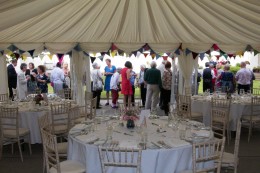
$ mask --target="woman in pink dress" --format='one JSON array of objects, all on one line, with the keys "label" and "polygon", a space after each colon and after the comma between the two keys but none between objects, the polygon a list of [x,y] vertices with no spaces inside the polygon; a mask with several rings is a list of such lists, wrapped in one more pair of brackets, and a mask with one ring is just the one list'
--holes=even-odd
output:
[{"label": "woman in pink dress", "polygon": [[124,96],[124,103],[125,107],[130,107],[131,103],[131,97],[133,93],[132,88],[130,81],[132,67],[132,63],[128,61],[125,64],[125,69],[124,67],[121,71],[122,81],[122,90],[121,92]]}]

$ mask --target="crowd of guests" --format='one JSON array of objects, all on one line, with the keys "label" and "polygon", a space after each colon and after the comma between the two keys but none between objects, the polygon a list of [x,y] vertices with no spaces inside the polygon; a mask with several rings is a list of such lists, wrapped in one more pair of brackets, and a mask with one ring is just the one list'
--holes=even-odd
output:
[{"label": "crowd of guests", "polygon": [[238,70],[236,74],[233,74],[230,70],[230,66],[228,63],[223,66],[223,68],[221,64],[216,64],[207,62],[205,65],[206,67],[203,71],[203,92],[207,91],[211,92],[211,93],[215,91],[228,92],[232,93],[236,91],[237,88],[238,93],[239,95],[241,90],[244,90],[245,93],[252,92],[253,88],[253,80],[255,80],[255,78],[254,74],[250,69],[246,68],[247,63],[245,62],[241,62],[240,67],[241,67],[239,71]]},{"label": "crowd of guests", "polygon": [[110,91],[112,96],[112,100],[111,104],[112,108],[118,108],[118,104],[119,92],[121,92],[124,96],[123,100],[125,107],[134,106],[135,102],[135,88],[139,86],[141,95],[142,105],[140,105],[146,109],[151,109],[151,111],[155,111],[158,104],[160,101],[160,106],[165,112],[166,115],[170,111],[168,106],[170,101],[172,77],[171,64],[169,61],[164,61],[162,66],[160,69],[156,68],[157,66],[156,62],[151,62],[149,70],[145,65],[140,65],[140,71],[138,74],[133,71],[133,67],[131,62],[127,61],[125,63],[125,67],[123,68],[113,66],[110,59],[106,59],[106,63],[107,65],[104,70],[105,82],[103,83],[102,73],[101,73],[99,64],[95,62],[93,64],[93,69],[91,73],[92,83],[92,88],[93,96],[97,98],[97,109],[100,109],[100,98],[104,83],[104,89],[106,92],[106,97],[107,101],[105,105],[106,106],[110,105],[109,101]]},{"label": "crowd of guests", "polygon": [[29,63],[29,66],[25,63],[21,63],[20,68],[17,72],[16,70],[17,62],[16,58],[11,61],[11,64],[7,66],[8,80],[9,96],[12,100],[14,99],[14,95],[13,91],[15,90],[17,93],[17,99],[22,100],[24,100],[28,94],[36,93],[36,90],[40,90],[41,93],[48,93],[48,82],[49,84],[50,82],[53,87],[55,93],[56,93],[60,90],[64,89],[64,87],[69,87],[69,79],[65,78],[69,78],[70,74],[67,63],[63,63],[62,65],[58,62],[55,67],[52,71],[50,76],[48,75],[46,71],[46,67],[43,65],[39,65],[36,69],[33,63]]}]

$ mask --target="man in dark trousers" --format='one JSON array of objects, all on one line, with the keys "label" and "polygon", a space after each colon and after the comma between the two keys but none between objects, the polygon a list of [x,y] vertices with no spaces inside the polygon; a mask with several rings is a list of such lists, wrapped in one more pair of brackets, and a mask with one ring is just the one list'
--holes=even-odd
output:
[{"label": "man in dark trousers", "polygon": [[209,68],[210,65],[207,61],[205,64],[206,67],[203,71],[203,92],[204,92],[209,89],[211,93],[212,91],[213,93],[212,86],[212,78],[214,78],[214,73],[211,68]]},{"label": "man in dark trousers", "polygon": [[14,59],[12,60],[10,65],[8,65],[7,70],[8,76],[8,80],[9,94],[9,98],[13,99],[13,89],[12,91],[13,87],[15,90],[17,86],[17,74],[15,68],[17,65],[17,59]]}]

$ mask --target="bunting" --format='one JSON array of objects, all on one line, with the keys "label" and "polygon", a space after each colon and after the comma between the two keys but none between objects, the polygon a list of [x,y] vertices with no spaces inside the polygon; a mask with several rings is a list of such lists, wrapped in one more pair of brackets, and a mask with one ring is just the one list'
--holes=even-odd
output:
[{"label": "bunting", "polygon": [[255,56],[260,52],[258,51],[255,49],[254,50],[253,48],[254,53],[254,57]]},{"label": "bunting", "polygon": [[118,50],[113,50],[112,52],[111,50],[110,56],[113,57],[116,55],[117,51]]},{"label": "bunting", "polygon": [[190,53],[192,52],[187,48],[186,48],[185,52],[186,56]]},{"label": "bunting", "polygon": [[103,63],[104,55],[103,57],[102,55],[98,57]]},{"label": "bunting", "polygon": [[60,64],[61,63],[62,63],[64,56],[64,54],[56,54],[58,58]]},{"label": "bunting", "polygon": [[95,61],[96,57],[94,57],[90,56],[91,61],[92,65],[94,61]]},{"label": "bunting", "polygon": [[205,53],[201,53],[200,52],[199,57],[201,60],[202,61],[204,59],[205,55]]},{"label": "bunting", "polygon": [[197,57],[199,53],[193,52],[192,51],[192,55],[193,59],[197,59],[195,58]]},{"label": "bunting", "polygon": [[35,50],[30,50],[28,51],[27,51],[31,56],[32,58]]},{"label": "bunting", "polygon": [[212,49],[213,47],[214,51],[218,51],[220,49],[217,44],[213,44]]},{"label": "bunting", "polygon": [[149,54],[150,53],[143,53],[145,57],[146,58]]},{"label": "bunting", "polygon": [[0,51],[1,55],[4,55],[4,50],[2,50]]},{"label": "bunting", "polygon": [[22,54],[21,57],[23,61],[26,61],[27,57],[27,55],[26,54]]},{"label": "bunting", "polygon": [[12,44],[6,49],[8,49],[13,52],[19,49],[14,45]]}]

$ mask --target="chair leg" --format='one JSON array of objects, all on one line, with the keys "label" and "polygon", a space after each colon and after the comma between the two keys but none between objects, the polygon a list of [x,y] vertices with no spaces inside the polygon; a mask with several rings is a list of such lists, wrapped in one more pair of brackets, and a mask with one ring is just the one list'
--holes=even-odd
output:
[{"label": "chair leg", "polygon": [[248,143],[249,143],[252,133],[252,124],[250,122],[249,130],[248,139]]},{"label": "chair leg", "polygon": [[28,144],[30,155],[32,155],[31,142],[30,133],[28,136]]},{"label": "chair leg", "polygon": [[21,159],[22,163],[23,161],[23,157],[21,147],[20,139],[18,139],[18,146]]},{"label": "chair leg", "polygon": [[11,145],[11,150],[12,154],[14,154],[14,150],[13,143]]}]

